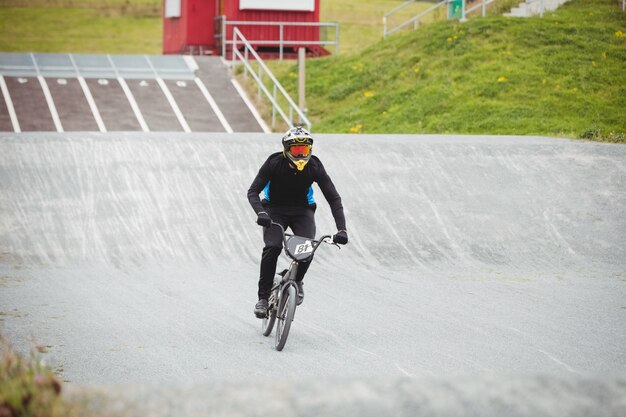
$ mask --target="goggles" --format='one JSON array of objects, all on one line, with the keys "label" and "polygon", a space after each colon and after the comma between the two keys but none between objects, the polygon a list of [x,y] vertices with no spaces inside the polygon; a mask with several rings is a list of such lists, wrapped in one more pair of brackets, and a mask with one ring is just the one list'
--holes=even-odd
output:
[{"label": "goggles", "polygon": [[311,145],[293,145],[289,148],[289,152],[295,157],[305,157],[309,155],[311,151]]}]

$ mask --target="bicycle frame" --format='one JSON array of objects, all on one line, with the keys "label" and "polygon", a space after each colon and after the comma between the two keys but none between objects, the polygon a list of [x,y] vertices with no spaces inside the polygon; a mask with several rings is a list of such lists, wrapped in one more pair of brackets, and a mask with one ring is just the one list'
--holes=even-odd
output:
[{"label": "bicycle frame", "polygon": [[[323,235],[319,240],[311,239],[312,245],[310,250],[305,253],[309,254],[303,259],[297,259],[298,254],[293,254],[289,248],[288,243],[288,238],[294,236],[293,234],[287,233],[280,223],[272,222],[271,225],[279,227],[283,236],[283,247],[286,253],[292,260],[292,261],[286,272],[283,276],[280,282],[279,295],[276,301],[277,306],[286,286],[291,285],[295,285],[295,278],[297,274],[299,263],[306,260],[310,261],[316,251],[322,243],[329,243],[325,241],[333,237],[330,235]],[[336,243],[331,243],[333,244],[339,247]]]},{"label": "bicycle frame", "polygon": [[282,275],[279,281],[275,278],[270,295],[268,312],[267,317],[263,319],[262,330],[264,336],[269,336],[276,320],[278,320],[278,325],[276,333],[276,349],[280,351],[284,346],[288,337],[289,329],[295,313],[296,301],[290,301],[290,297],[295,297],[297,293],[297,287],[295,279],[297,275],[300,262],[306,261],[311,262],[314,254],[322,243],[331,244],[340,247],[336,243],[327,241],[333,236],[326,235],[317,240],[286,233],[284,228],[278,223],[272,222],[270,228],[272,225],[280,227],[283,237],[283,246],[287,254],[292,260],[288,268],[277,275]]}]

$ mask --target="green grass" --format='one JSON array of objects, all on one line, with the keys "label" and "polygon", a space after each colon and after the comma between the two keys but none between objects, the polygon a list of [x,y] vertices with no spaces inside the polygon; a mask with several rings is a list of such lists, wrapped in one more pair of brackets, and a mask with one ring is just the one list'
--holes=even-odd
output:
[{"label": "green grass", "polygon": [[[320,0],[320,20],[326,22],[340,22],[340,54],[355,53],[362,50],[381,39],[383,34],[383,16],[396,7],[405,3],[405,0],[362,0],[358,1],[350,0]],[[418,2],[404,12],[399,14],[398,20],[405,20],[431,6],[434,3]]]},{"label": "green grass", "polygon": [[58,52],[91,53],[134,54],[160,54],[162,50],[162,25],[160,0],[106,0],[102,1],[88,0],[0,0],[0,52]]},{"label": "green grass", "polygon": [[61,395],[61,383],[51,370],[42,363],[39,354],[44,352],[45,348],[41,347],[31,353],[31,357],[26,357],[14,351],[10,345],[0,335],[0,416],[22,416],[47,417],[76,416],[77,414],[72,407],[63,402]]},{"label": "green grass", "polygon": [[[520,19],[501,17],[474,18],[462,24],[455,22],[434,23],[412,32],[391,37],[357,53],[307,61],[307,107],[316,132],[510,134],[576,137],[623,142],[626,129],[626,81],[624,74],[626,54],[626,16],[613,0],[573,0],[556,11],[539,18]],[[296,97],[297,67],[276,67],[280,82]]]},{"label": "green grass", "polygon": [[[321,21],[339,21],[341,27],[339,56],[307,61],[307,107],[316,132],[517,134],[528,135],[551,135],[623,142],[626,130],[626,81],[624,74],[626,59],[626,13],[619,11],[616,0],[573,0],[543,18],[518,19],[495,16],[471,19],[467,22],[438,22],[382,40],[382,16],[403,0],[321,0]],[[0,0],[0,51],[153,54],[162,53],[161,0]],[[273,62],[269,65],[293,97],[297,97],[297,69],[292,61]],[[491,12],[497,13],[510,7],[517,0],[499,0]],[[433,3],[416,3],[412,12]]]},{"label": "green grass", "polygon": [[[405,4],[406,0],[321,0],[320,7],[320,21],[340,22],[340,54],[356,53],[380,41],[383,35],[383,17],[397,7]],[[416,1],[388,17],[388,28],[396,27],[439,3],[435,0],[429,1]],[[438,10],[423,17],[420,21],[422,25],[447,19],[447,8],[443,7]],[[522,0],[498,0],[489,9],[490,14],[494,11],[500,14],[504,10],[510,10],[511,5],[516,5]],[[409,25],[404,31],[411,29]]]},{"label": "green grass", "polygon": [[67,398],[62,395],[64,388],[63,384],[56,372],[44,363],[42,357],[52,346],[35,346],[28,356],[20,353],[15,350],[2,334],[0,334],[0,416],[5,417],[111,417],[115,415],[119,417],[124,414],[114,413],[102,396],[95,394],[81,393]]}]

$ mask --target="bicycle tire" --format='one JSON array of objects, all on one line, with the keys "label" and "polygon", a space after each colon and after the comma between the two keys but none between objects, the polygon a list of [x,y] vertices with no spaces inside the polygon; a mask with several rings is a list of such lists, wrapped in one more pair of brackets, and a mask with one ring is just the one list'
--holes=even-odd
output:
[{"label": "bicycle tire", "polygon": [[294,317],[295,313],[297,298],[297,294],[294,285],[290,285],[283,294],[282,296],[276,313],[278,321],[276,331],[276,335],[275,346],[276,350],[281,351],[285,346],[289,333],[290,327]]},{"label": "bicycle tire", "polygon": [[276,309],[272,308],[269,312],[268,316],[262,319],[262,334],[267,337],[271,334],[276,318]]}]

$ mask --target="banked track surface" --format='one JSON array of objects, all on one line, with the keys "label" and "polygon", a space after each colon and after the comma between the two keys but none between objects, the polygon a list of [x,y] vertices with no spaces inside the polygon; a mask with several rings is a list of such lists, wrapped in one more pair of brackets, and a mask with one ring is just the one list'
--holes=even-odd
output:
[{"label": "banked track surface", "polygon": [[[355,415],[410,414],[421,410],[433,415],[457,415],[455,406],[482,415],[501,415],[501,404],[520,415],[577,415],[592,408],[596,415],[617,415],[624,409],[626,354],[626,146],[534,137],[318,135],[315,148],[342,195],[351,239],[345,248],[322,247],[307,278],[305,303],[299,308],[287,346],[281,354],[272,350],[272,339],[264,338],[253,315],[262,235],[244,194],[265,157],[279,148],[279,135],[124,133],[22,134],[0,135],[0,306],[3,332],[23,351],[34,342],[49,346],[46,358],[74,388],[103,384],[123,393],[137,392],[145,407],[150,385],[190,394],[189,416],[199,409],[254,415],[280,408],[287,415],[332,415],[357,413],[356,403],[372,405]],[[318,234],[335,232],[328,208],[318,189]],[[168,394],[162,392],[153,399],[162,405],[153,415],[167,415]],[[258,379],[283,381],[280,389],[256,388]],[[223,397],[202,395],[203,386],[219,386]],[[319,398],[295,399],[307,386]],[[566,407],[563,398],[578,398],[580,407]],[[380,396],[393,391],[395,402],[383,402]],[[260,397],[271,400],[259,409]],[[541,391],[555,393],[551,402]]]}]

